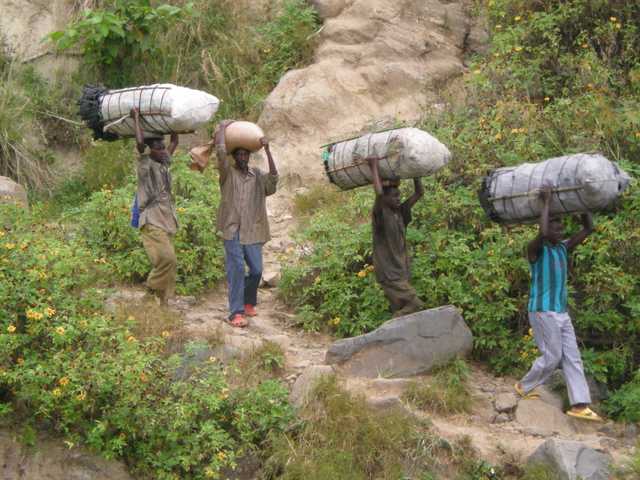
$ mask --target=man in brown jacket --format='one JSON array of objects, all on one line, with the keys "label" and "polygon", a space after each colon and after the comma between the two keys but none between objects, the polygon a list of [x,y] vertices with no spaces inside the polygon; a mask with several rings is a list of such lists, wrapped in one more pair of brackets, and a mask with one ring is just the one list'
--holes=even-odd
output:
[{"label": "man in brown jacket", "polygon": [[179,227],[171,193],[172,179],[168,171],[172,156],[178,145],[180,137],[176,134],[171,135],[170,144],[166,147],[162,138],[144,138],[140,125],[140,113],[136,107],[129,112],[135,123],[136,143],[135,154],[137,162],[137,200],[140,217],[138,223],[144,247],[152,267],[147,280],[148,291],[146,297],[157,297],[164,308],[168,305],[168,299],[174,295],[174,291],[177,263],[173,242],[173,236]]}]

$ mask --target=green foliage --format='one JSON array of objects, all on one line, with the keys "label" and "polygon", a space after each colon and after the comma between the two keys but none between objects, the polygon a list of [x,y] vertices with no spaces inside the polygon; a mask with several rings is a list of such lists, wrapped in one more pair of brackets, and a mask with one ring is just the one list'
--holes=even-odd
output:
[{"label": "green foliage", "polygon": [[605,410],[609,415],[615,416],[629,423],[636,423],[640,421],[640,370],[637,369],[632,380],[610,395],[608,399],[604,402]]},{"label": "green foliage", "polygon": [[[82,442],[104,454],[126,461],[134,474],[157,479],[200,479],[217,475],[223,469],[233,465],[243,449],[264,441],[268,433],[280,429],[293,420],[281,381],[271,380],[245,385],[242,389],[229,381],[236,370],[232,367],[222,368],[213,357],[188,377],[175,375],[183,357],[164,351],[174,335],[178,335],[179,325],[159,334],[146,332],[134,317],[121,313],[106,313],[101,310],[107,295],[107,290],[93,287],[108,276],[109,262],[103,262],[78,233],[62,222],[54,224],[42,222],[38,208],[30,212],[20,205],[2,204],[0,213],[5,225],[0,231],[0,297],[4,306],[0,315],[0,412],[4,421],[12,420],[24,430],[24,441],[33,440],[33,427],[47,428],[65,436],[70,443]],[[165,314],[146,308],[147,323],[157,324]]]},{"label": "green foliage", "polygon": [[335,191],[334,195],[350,208],[318,213],[307,218],[307,227],[299,234],[293,233],[292,239],[299,244],[280,257],[282,276],[278,291],[284,298],[291,299],[295,298],[299,305],[298,320],[309,330],[318,329],[324,324],[333,328],[338,336],[354,336],[375,329],[391,316],[388,310],[388,304],[381,289],[374,279],[371,252],[371,227],[364,214],[369,211],[364,202],[372,197],[372,192],[365,191],[344,193]]},{"label": "green foliage", "polygon": [[317,28],[315,17],[316,13],[315,7],[309,6],[306,0],[289,0],[284,2],[281,7],[282,11],[276,18],[258,29],[259,41],[262,47],[261,72],[265,80],[270,81],[272,88],[284,73],[291,68],[303,67],[312,56],[318,42],[311,39]]},{"label": "green foliage", "polygon": [[[214,224],[220,195],[216,169],[207,169],[202,175],[187,168],[189,161],[185,155],[176,152],[170,169],[173,177],[173,197],[181,228],[174,236],[174,246],[178,260],[176,293],[180,294],[193,295],[213,285],[224,276],[224,251]],[[135,178],[130,178],[131,184],[115,190],[105,188],[95,193],[77,212],[82,220],[83,234],[91,248],[101,253],[95,260],[109,263],[111,276],[115,280],[128,280],[138,282],[144,279],[148,273],[150,266],[141,242],[139,232],[130,226],[133,199],[136,191]]]},{"label": "green foliage", "polygon": [[45,36],[42,41],[52,40],[57,43],[58,50],[63,51],[80,42],[85,60],[90,63],[96,63],[116,69],[123,77],[124,84],[130,75],[125,73],[125,62],[133,64],[148,57],[158,51],[159,47],[155,38],[160,32],[166,32],[176,23],[196,14],[193,10],[193,3],[188,3],[182,8],[170,5],[152,6],[150,0],[102,0],[97,9],[87,8],[75,17],[73,22],[63,30],[53,32]]}]

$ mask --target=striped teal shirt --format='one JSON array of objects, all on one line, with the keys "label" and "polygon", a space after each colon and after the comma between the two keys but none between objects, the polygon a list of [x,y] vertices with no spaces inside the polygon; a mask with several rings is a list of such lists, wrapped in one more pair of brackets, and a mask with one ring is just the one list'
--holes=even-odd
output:
[{"label": "striped teal shirt", "polygon": [[552,311],[560,313],[567,313],[567,250],[565,244],[557,244],[555,248],[551,248],[544,245],[535,263],[530,263],[531,274],[532,278],[528,308],[529,312],[535,312]]}]

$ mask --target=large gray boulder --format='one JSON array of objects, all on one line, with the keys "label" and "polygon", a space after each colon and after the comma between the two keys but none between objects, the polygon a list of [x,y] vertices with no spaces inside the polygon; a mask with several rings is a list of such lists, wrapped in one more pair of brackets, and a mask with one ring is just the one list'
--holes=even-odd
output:
[{"label": "large gray boulder", "polygon": [[612,460],[609,455],[599,453],[583,443],[556,439],[549,439],[535,450],[527,459],[527,463],[550,465],[558,472],[558,478],[589,480],[605,480],[610,478],[607,470]]},{"label": "large gray boulder", "polygon": [[458,355],[464,356],[470,352],[473,344],[472,333],[464,321],[460,312],[456,307],[449,305],[408,315],[390,320],[373,332],[360,336],[336,341],[330,347],[326,356],[326,363],[339,373],[352,376],[373,378],[378,377],[395,378],[426,373],[434,367],[445,363]]}]

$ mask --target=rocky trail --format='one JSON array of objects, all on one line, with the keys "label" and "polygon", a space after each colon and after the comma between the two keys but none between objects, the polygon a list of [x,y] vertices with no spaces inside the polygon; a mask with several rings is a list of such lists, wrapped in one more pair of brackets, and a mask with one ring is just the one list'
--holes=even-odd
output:
[{"label": "rocky trail", "polygon": [[[564,414],[560,394],[543,387],[538,389],[543,401],[519,399],[512,388],[517,378],[497,376],[486,366],[468,362],[470,373],[467,385],[473,399],[473,410],[471,414],[442,417],[417,411],[399,398],[412,379],[360,378],[344,378],[346,387],[355,392],[365,395],[374,408],[400,408],[408,414],[429,418],[437,435],[445,440],[458,441],[465,439],[470,442],[478,457],[491,464],[509,462],[520,465],[538,446],[551,439],[583,443],[595,451],[611,456],[616,465],[621,465],[633,455],[640,430],[637,425],[623,425],[608,421],[599,423],[573,419]],[[274,342],[281,346],[286,355],[284,377],[290,390],[296,390],[296,383],[310,384],[313,376],[331,369],[325,362],[326,351],[335,339],[327,333],[309,333],[296,323],[293,308],[279,300],[272,284],[277,283],[279,262],[276,256],[292,245],[288,232],[298,225],[282,196],[269,208],[273,239],[264,248],[264,273],[256,309],[259,313],[246,328],[233,328],[225,321],[228,315],[225,285],[197,297],[176,297],[170,304],[171,309],[179,313],[185,329],[191,338],[204,340],[213,332],[235,351],[250,351],[264,342]],[[134,302],[142,296],[143,290],[121,290],[116,299],[123,302]]]}]

